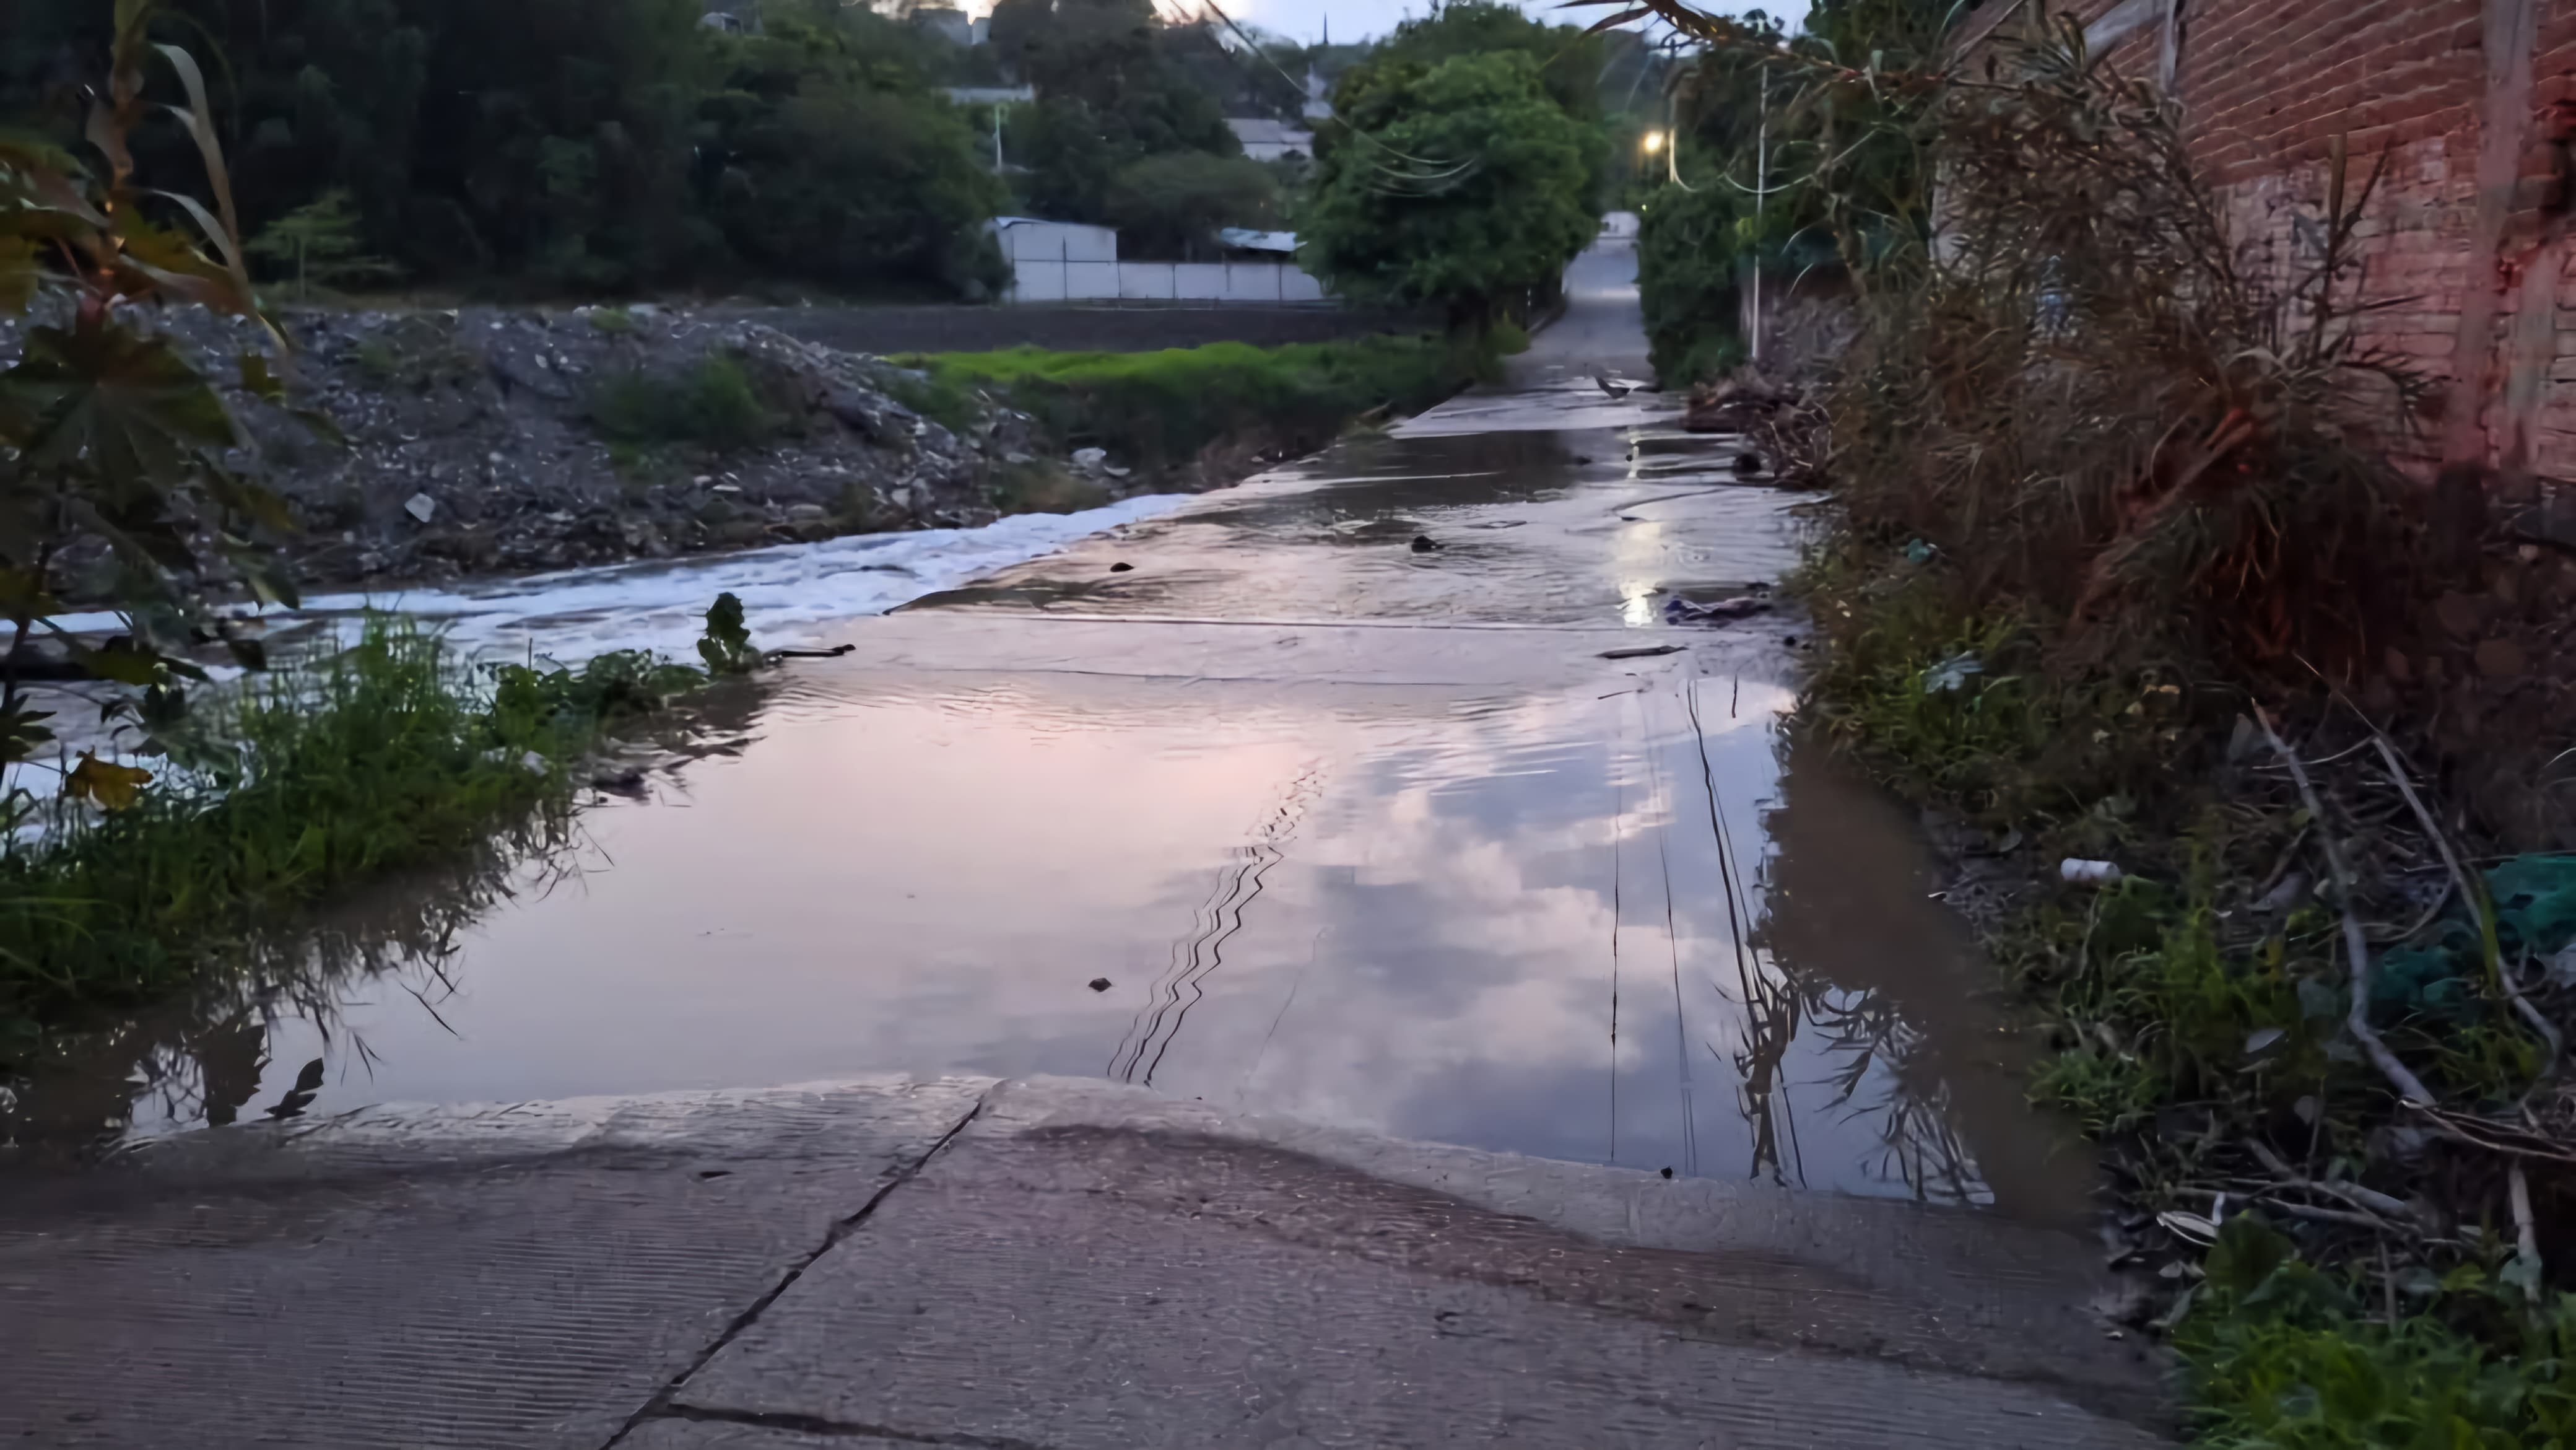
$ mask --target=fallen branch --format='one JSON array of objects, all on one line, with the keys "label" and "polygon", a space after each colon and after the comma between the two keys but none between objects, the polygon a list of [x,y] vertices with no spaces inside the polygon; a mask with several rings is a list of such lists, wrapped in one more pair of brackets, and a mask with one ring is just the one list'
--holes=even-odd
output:
[{"label": "fallen branch", "polygon": [[[2413,1205],[2387,1194],[2358,1185],[2310,1179],[2298,1173],[2261,1141],[2248,1138],[2245,1144],[2267,1170],[2286,1185],[2338,1198],[2375,1214],[2422,1223],[2425,1218]],[[2428,1229],[2439,1226],[2427,1223]]]},{"label": "fallen branch", "polygon": [[2355,883],[2303,761],[2278,732],[2266,711],[2256,704],[2255,715],[2271,745],[2287,765],[2319,835],[2320,844],[2336,884],[2349,963],[2351,998],[2346,1025],[2369,1058],[2405,1101],[2430,1106],[2435,1096],[2390,1050],[2368,1021],[2372,964],[2366,934],[2354,906]]}]

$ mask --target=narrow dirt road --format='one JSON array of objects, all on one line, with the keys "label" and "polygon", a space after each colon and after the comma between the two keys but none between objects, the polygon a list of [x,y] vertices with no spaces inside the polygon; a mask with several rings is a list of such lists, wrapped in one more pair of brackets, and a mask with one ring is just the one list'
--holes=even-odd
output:
[{"label": "narrow dirt road", "polygon": [[[2024,1109],[1973,1000],[1976,970],[1900,817],[1779,737],[1799,626],[1757,590],[1794,556],[1794,500],[1739,477],[1732,445],[1678,434],[1671,401],[1619,389],[1643,373],[1630,257],[1601,250],[1569,276],[1573,307],[1499,386],[1308,462],[849,630],[855,651],[790,680],[743,754],[588,816],[604,864],[562,890],[497,906],[431,964],[443,998],[343,984],[331,1014],[266,1022],[248,1082],[265,1099],[314,1061],[330,1069],[306,1117],[192,1133],[208,1102],[139,1093],[104,1059],[52,1112],[124,1137],[103,1168],[0,1179],[0,1440],[49,1445],[400,1445],[769,1450],[857,1446],[2127,1446],[2159,1443],[2161,1366],[2089,1308],[2107,1288],[2083,1227],[2089,1167]],[[1749,600],[1734,623],[1676,624],[1693,606]]]}]

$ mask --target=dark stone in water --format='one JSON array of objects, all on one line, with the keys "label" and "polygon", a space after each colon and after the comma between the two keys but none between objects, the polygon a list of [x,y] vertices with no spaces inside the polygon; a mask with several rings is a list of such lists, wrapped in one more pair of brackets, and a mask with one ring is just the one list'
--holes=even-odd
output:
[{"label": "dark stone in water", "polygon": [[1111,565],[1110,572],[1117,573],[1132,572],[1135,566],[1125,562],[1119,562]]},{"label": "dark stone in water", "polygon": [[1096,992],[1107,992],[1113,985],[1110,979],[1102,977],[1093,979],[1089,984],[1090,989]]},{"label": "dark stone in water", "polygon": [[1417,536],[1412,542],[1411,547],[1412,551],[1418,553],[1427,553],[1435,551],[1443,547],[1442,545],[1427,536]]}]

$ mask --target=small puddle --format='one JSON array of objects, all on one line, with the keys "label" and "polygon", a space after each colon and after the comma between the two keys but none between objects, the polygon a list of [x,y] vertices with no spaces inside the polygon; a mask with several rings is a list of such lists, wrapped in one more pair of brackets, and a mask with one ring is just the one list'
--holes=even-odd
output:
[{"label": "small puddle", "polygon": [[269,1114],[323,1113],[378,1101],[493,1101],[775,1083],[888,1071],[1100,1076],[1226,1107],[1541,1156],[1973,1205],[2059,1222],[2082,1214],[2090,1166],[2022,1102],[1977,959],[1905,814],[1782,731],[1794,698],[1793,619],[1668,629],[1667,599],[1726,600],[1794,559],[1797,500],[1738,479],[1726,440],[1667,440],[1650,413],[1570,396],[1531,415],[1503,395],[1466,400],[1465,416],[1346,443],[1314,461],[843,630],[853,655],[794,667],[728,724],[753,743],[655,779],[651,800],[596,802],[567,833],[383,895],[286,950],[279,989],[110,1024],[83,1051],[0,1097],[0,1132],[22,1145],[86,1145]]}]

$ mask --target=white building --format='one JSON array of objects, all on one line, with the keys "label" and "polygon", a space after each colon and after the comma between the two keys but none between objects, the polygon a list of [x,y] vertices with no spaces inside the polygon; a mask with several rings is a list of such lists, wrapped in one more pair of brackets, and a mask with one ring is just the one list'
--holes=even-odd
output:
[{"label": "white building", "polygon": [[1228,118],[1226,123],[1241,143],[1245,155],[1250,159],[1267,162],[1291,158],[1312,159],[1315,139],[1311,131],[1286,122],[1265,118]]},{"label": "white building", "polygon": [[[1210,263],[1126,262],[1119,260],[1117,232],[1113,228],[1022,217],[999,217],[992,224],[1015,279],[1006,300],[1015,303],[1114,302],[1214,305],[1322,304],[1328,300],[1317,280],[1285,260],[1223,261]],[[1229,233],[1228,247],[1279,256],[1279,237],[1293,253],[1294,239],[1289,233]]]}]

